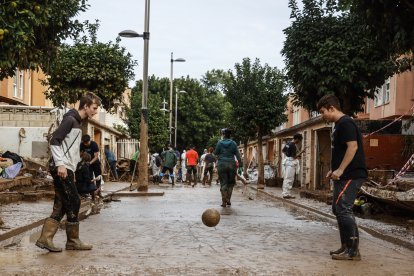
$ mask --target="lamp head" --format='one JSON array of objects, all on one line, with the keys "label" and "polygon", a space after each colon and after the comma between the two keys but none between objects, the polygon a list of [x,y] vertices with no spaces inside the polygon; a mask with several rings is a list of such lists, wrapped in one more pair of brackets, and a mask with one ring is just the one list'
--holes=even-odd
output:
[{"label": "lamp head", "polygon": [[178,58],[171,61],[175,62],[185,62],[186,60],[182,58]]},{"label": "lamp head", "polygon": [[124,30],[119,33],[119,36],[123,37],[132,38],[137,37],[141,37],[144,35],[139,34],[136,32],[132,30]]}]

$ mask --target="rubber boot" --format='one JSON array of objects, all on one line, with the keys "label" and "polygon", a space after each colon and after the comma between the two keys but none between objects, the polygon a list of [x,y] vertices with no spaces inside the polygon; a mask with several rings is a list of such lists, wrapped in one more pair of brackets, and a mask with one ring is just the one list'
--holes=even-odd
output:
[{"label": "rubber boot", "polygon": [[339,254],[345,251],[346,247],[345,237],[344,230],[341,223],[340,219],[337,218],[338,228],[340,236],[341,243],[341,247],[338,249],[334,251],[330,251],[330,255],[337,254]]},{"label": "rubber boot", "polygon": [[222,200],[221,208],[222,207],[226,207],[227,203],[227,194],[226,192],[221,190]]},{"label": "rubber boot", "polygon": [[359,235],[357,227],[355,226],[356,227],[350,231],[353,231],[353,235],[347,235],[346,242],[347,240],[346,246],[347,248],[342,252],[338,254],[334,254],[332,255],[332,259],[337,260],[352,260],[359,261],[361,260],[361,256],[359,250]]},{"label": "rubber boot", "polygon": [[[195,187],[196,183],[196,176],[194,175],[190,175],[190,185],[193,187]],[[192,186],[191,183],[191,182],[193,182]]]},{"label": "rubber boot", "polygon": [[207,175],[204,175],[204,176],[202,180],[202,184],[204,187],[207,179]]},{"label": "rubber boot", "polygon": [[232,187],[228,189],[227,194],[227,205],[230,206],[231,206],[231,199],[233,188],[234,187]]},{"label": "rubber boot", "polygon": [[174,180],[174,176],[171,176],[172,187],[174,187],[175,183]]},{"label": "rubber boot", "polygon": [[213,176],[211,175],[208,180],[208,185],[210,185],[211,187],[212,183]]},{"label": "rubber boot", "polygon": [[47,249],[51,252],[62,252],[62,248],[56,247],[53,243],[53,238],[57,231],[59,227],[59,222],[51,218],[47,218],[44,223],[42,230],[41,235],[37,241],[36,241],[35,245],[43,249]]},{"label": "rubber boot", "polygon": [[66,250],[91,250],[93,246],[92,245],[84,244],[79,238],[79,222],[67,222],[66,225],[66,231],[67,237]]}]

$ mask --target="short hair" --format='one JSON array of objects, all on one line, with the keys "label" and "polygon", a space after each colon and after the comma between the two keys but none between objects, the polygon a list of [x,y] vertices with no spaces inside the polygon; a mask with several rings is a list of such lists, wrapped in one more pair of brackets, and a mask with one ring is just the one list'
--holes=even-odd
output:
[{"label": "short hair", "polygon": [[330,94],[324,96],[318,101],[317,105],[317,109],[319,110],[322,108],[328,109],[331,107],[333,107],[338,110],[341,111],[340,101],[339,100],[335,95]]},{"label": "short hair", "polygon": [[85,105],[89,107],[90,106],[95,103],[99,106],[100,106],[102,101],[101,98],[92,92],[89,92],[81,96],[79,106],[79,110],[83,109]]},{"label": "short hair", "polygon": [[90,154],[86,152],[82,152],[81,156],[82,160],[82,161],[87,162],[89,162],[91,160],[91,156]]},{"label": "short hair", "polygon": [[303,138],[302,134],[298,133],[296,133],[293,137],[294,140],[298,140],[302,141],[303,139]]},{"label": "short hair", "polygon": [[209,153],[213,153],[214,149],[213,147],[209,147],[208,150]]},{"label": "short hair", "polygon": [[231,130],[228,128],[224,128],[221,130],[221,134],[226,138],[230,138],[231,134]]},{"label": "short hair", "polygon": [[84,135],[83,135],[81,139],[83,143],[84,142],[89,142],[91,139],[90,135],[86,134]]}]

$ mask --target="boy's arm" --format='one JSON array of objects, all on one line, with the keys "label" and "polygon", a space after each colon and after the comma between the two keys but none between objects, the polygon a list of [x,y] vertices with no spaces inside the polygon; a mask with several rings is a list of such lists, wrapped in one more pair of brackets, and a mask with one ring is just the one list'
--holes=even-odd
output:
[{"label": "boy's arm", "polygon": [[357,151],[358,147],[357,141],[350,141],[346,143],[347,145],[347,149],[345,153],[344,157],[339,167],[335,171],[334,170],[330,176],[331,178],[335,180],[339,180],[340,176],[342,175],[344,171],[351,162],[353,159]]}]

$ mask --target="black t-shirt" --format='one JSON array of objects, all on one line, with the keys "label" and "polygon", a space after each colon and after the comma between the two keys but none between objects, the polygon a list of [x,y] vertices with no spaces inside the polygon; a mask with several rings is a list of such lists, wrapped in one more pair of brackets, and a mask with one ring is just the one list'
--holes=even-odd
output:
[{"label": "black t-shirt", "polygon": [[[94,158],[94,154],[97,152],[99,152],[99,148],[96,142],[91,140],[89,146],[86,146],[82,143],[81,142],[80,148],[80,152],[88,152],[86,153],[90,154],[92,160]],[[99,164],[99,157],[98,160],[92,164],[93,166],[96,162],[96,164]]]},{"label": "black t-shirt", "polygon": [[212,154],[210,153],[206,155],[204,159],[205,163],[206,163],[206,167],[209,168],[214,166],[214,162],[216,162],[216,157]]},{"label": "black t-shirt", "polygon": [[287,157],[296,157],[296,154],[297,150],[296,146],[294,142],[288,142],[284,147],[282,151],[284,152]]},{"label": "black t-shirt", "polygon": [[363,149],[362,137],[361,133],[359,129],[353,120],[348,115],[344,115],[336,122],[332,135],[332,155],[331,168],[333,172],[338,169],[345,155],[347,148],[347,142],[353,141],[357,141],[358,148],[353,159],[344,171],[340,179],[344,180],[362,178],[366,178],[368,175],[365,162],[365,155]]}]

